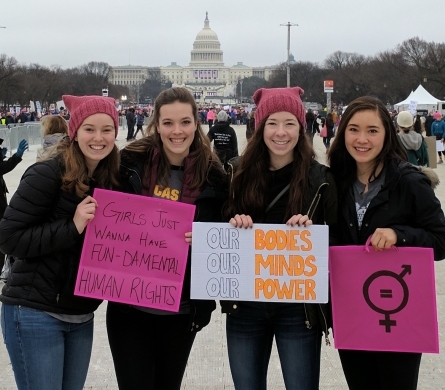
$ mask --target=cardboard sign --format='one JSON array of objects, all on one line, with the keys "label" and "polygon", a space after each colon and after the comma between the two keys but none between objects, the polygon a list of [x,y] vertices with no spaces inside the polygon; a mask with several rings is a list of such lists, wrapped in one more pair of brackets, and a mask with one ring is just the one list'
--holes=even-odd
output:
[{"label": "cardboard sign", "polygon": [[343,349],[385,351],[438,353],[439,349],[434,270],[433,250],[429,248],[403,248],[375,251],[371,247],[368,253],[363,246],[330,247],[330,276],[335,348]]},{"label": "cardboard sign", "polygon": [[74,294],[82,296],[177,312],[179,307],[189,247],[185,240],[184,233],[191,231],[196,206],[160,199],[111,191],[96,189],[93,196],[99,204],[94,218],[87,226]]},{"label": "cardboard sign", "polygon": [[292,227],[282,224],[254,224],[252,229],[235,228],[228,223],[193,223],[191,298],[198,299],[235,300],[277,302],[314,302],[325,303],[328,299],[328,226],[316,225],[305,227]]}]

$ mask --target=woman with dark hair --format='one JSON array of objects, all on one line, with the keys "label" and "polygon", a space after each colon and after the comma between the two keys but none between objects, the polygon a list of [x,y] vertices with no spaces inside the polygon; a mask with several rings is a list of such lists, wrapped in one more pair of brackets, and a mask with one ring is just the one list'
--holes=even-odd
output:
[{"label": "woman with dark hair", "polygon": [[[336,138],[331,147],[328,156],[331,168],[337,182],[339,205],[338,220],[335,237],[339,245],[364,245],[369,237],[375,250],[386,250],[394,246],[428,247],[434,249],[434,256],[437,261],[445,257],[445,216],[431,186],[431,180],[416,167],[406,162],[407,158],[404,148],[398,139],[395,127],[385,105],[380,101],[371,97],[361,97],[349,104],[341,119]],[[340,358],[349,388],[353,390],[384,389],[399,390],[416,389],[421,358],[421,353],[364,351],[360,350],[339,350]]]},{"label": "woman with dark hair", "polygon": [[332,113],[328,113],[325,120],[324,125],[326,125],[327,131],[326,135],[323,139],[323,145],[324,143],[326,149],[326,153],[329,151],[331,139],[334,137],[334,130],[335,122],[334,122]]},{"label": "woman with dark hair", "polygon": [[[162,91],[155,100],[154,109],[147,131],[148,136],[126,146],[121,153],[121,176],[123,191],[130,193],[196,205],[195,221],[206,222],[220,222],[222,205],[227,196],[224,171],[216,155],[211,151],[209,139],[203,132],[198,116],[198,109],[192,94],[185,88],[176,87]],[[196,334],[207,325],[216,306],[214,301],[190,300],[190,257],[189,255],[183,287],[179,312],[175,313],[160,310],[109,302],[107,309],[107,331],[115,368],[119,389],[123,390],[146,389],[180,389],[187,362]],[[191,242],[191,233],[186,233],[185,241]]]},{"label": "woman with dark hair", "polygon": [[[287,224],[291,226],[304,226],[312,224],[333,224],[336,220],[336,187],[327,167],[316,162],[313,149],[305,134],[305,112],[300,96],[304,92],[300,87],[288,88],[260,89],[252,96],[257,106],[255,117],[257,126],[241,158],[232,180],[226,214],[233,226],[240,228],[249,228],[255,223]],[[229,301],[221,301],[222,311],[227,313],[226,325],[229,360],[233,379],[236,389],[266,390],[268,365],[274,336],[276,341],[286,388],[314,390],[319,388],[320,354],[322,331],[327,337],[330,320],[325,305],[318,304]]]},{"label": "woman with dark hair", "polygon": [[0,223],[0,249],[14,257],[15,261],[1,295],[1,320],[3,336],[11,361],[18,390],[48,390],[63,389],[82,390],[85,382],[90,359],[93,339],[93,313],[102,301],[74,296],[74,289],[86,225],[94,218],[97,204],[92,195],[94,187],[110,189],[118,187],[119,154],[115,144],[118,128],[118,117],[113,98],[94,96],[63,96],[63,100],[70,111],[69,136],[58,144],[55,157],[32,165],[25,173]]}]

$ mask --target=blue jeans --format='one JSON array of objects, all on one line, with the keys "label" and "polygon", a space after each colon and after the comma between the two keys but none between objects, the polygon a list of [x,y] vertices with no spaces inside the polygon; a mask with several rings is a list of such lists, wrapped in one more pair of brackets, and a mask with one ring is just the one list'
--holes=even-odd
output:
[{"label": "blue jeans", "polygon": [[78,324],[61,321],[42,311],[22,306],[3,304],[1,310],[1,324],[4,341],[11,361],[18,390],[79,390],[83,389],[87,374],[91,353],[93,337],[93,319],[86,322]]},{"label": "blue jeans", "polygon": [[321,337],[321,330],[317,327],[308,330],[305,324],[306,317],[303,304],[248,302],[239,302],[239,313],[227,315],[226,325],[229,360],[232,376],[236,390],[266,390],[267,382],[267,372],[274,335],[275,337],[285,385],[287,390],[315,390],[319,388]]}]

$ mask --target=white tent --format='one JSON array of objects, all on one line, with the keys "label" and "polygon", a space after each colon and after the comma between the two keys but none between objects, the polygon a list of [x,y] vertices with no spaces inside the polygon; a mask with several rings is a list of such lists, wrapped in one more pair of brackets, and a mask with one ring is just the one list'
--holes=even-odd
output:
[{"label": "white tent", "polygon": [[420,110],[435,111],[439,109],[438,104],[443,102],[433,96],[420,84],[417,89],[413,92],[403,101],[396,104],[394,106],[398,111],[409,110],[411,105],[417,105],[415,109]]}]

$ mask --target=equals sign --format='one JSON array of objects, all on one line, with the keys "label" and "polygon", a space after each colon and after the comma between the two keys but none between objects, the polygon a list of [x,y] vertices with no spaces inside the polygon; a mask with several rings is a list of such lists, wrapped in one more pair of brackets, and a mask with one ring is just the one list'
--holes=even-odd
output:
[{"label": "equals sign", "polygon": [[380,292],[380,297],[383,298],[391,298],[393,297],[392,292],[392,290],[391,289],[387,290],[389,289],[381,289]]}]

